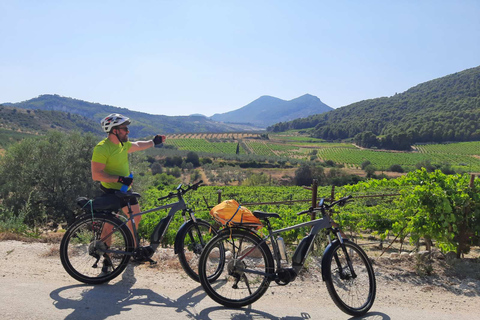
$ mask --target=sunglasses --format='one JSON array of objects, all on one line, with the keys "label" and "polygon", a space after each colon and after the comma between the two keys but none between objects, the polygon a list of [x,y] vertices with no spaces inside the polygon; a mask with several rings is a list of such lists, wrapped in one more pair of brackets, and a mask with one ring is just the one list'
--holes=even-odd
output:
[{"label": "sunglasses", "polygon": [[126,131],[124,132],[129,132],[129,131],[128,127],[117,127],[117,129],[122,130]]}]

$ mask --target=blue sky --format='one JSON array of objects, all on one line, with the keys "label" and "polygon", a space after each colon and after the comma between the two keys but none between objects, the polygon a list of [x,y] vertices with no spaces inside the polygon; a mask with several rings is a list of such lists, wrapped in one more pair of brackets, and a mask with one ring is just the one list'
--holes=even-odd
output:
[{"label": "blue sky", "polygon": [[317,96],[329,106],[337,108],[362,100],[395,94],[426,81],[480,65],[480,1],[379,1],[227,1],[88,1],[26,1],[0,0],[0,102],[19,102],[44,94],[54,94],[156,114],[175,115],[204,114],[208,116],[237,109],[264,95],[290,100],[307,93]]}]

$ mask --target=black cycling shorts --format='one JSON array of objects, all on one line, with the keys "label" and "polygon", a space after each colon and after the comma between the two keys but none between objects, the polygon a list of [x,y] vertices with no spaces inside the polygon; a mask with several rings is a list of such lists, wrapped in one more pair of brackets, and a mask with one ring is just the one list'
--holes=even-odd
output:
[{"label": "black cycling shorts", "polygon": [[[120,190],[105,188],[105,187],[101,185],[100,188],[104,193],[105,194],[116,194],[114,193],[119,191]],[[134,205],[138,204],[138,201],[136,197],[130,197],[130,205]],[[121,208],[123,208],[127,206],[128,204],[127,200],[124,200],[119,198],[121,204]]]}]

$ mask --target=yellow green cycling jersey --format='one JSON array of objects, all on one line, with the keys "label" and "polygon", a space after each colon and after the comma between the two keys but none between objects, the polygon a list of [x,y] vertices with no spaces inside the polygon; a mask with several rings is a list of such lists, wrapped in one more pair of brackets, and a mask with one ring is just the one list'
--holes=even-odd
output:
[{"label": "yellow green cycling jersey", "polygon": [[[94,149],[92,157],[92,162],[96,162],[105,164],[104,172],[111,175],[124,176],[129,176],[130,172],[128,158],[128,151],[133,144],[129,141],[123,143],[115,144],[107,138],[97,144]],[[100,182],[105,188],[121,190],[122,184],[118,182],[109,183],[105,182]]]}]

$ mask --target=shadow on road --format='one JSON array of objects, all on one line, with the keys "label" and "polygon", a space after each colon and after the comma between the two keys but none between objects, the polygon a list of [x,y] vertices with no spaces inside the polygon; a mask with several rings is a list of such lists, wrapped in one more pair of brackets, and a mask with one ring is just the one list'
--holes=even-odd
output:
[{"label": "shadow on road", "polygon": [[369,312],[363,316],[359,317],[353,317],[348,320],[391,320],[391,318],[387,315],[383,313],[377,312]]},{"label": "shadow on road", "polygon": [[[199,286],[175,300],[161,295],[149,289],[132,288],[136,281],[134,274],[134,268],[130,263],[122,276],[122,280],[112,286],[107,284],[94,286],[81,284],[68,286],[56,289],[49,294],[54,301],[54,306],[58,309],[70,309],[74,311],[65,318],[70,320],[77,319],[105,319],[131,310],[133,305],[141,305],[152,307],[174,308],[176,312],[191,319],[204,320],[222,319],[241,320],[259,319],[284,320],[302,320],[311,318],[308,313],[302,313],[298,316],[277,317],[262,311],[255,310],[250,307],[243,309],[230,309],[219,306],[204,309],[199,314],[195,310],[195,306],[206,297],[203,288]],[[158,310],[158,316],[162,310]]]}]

